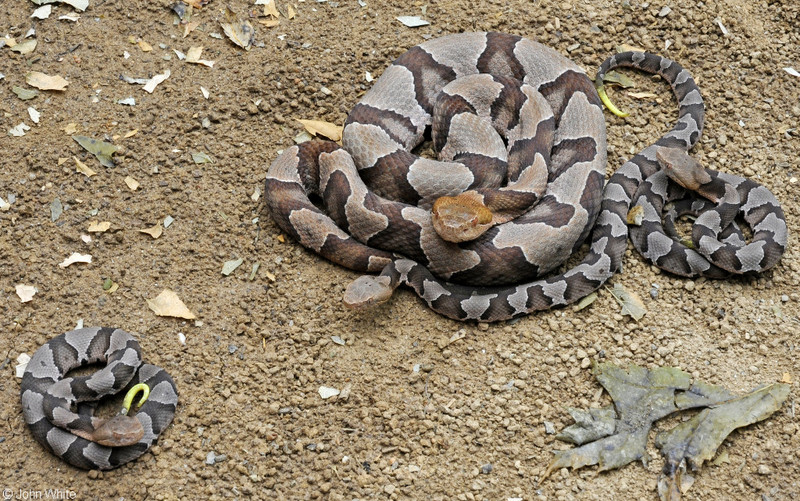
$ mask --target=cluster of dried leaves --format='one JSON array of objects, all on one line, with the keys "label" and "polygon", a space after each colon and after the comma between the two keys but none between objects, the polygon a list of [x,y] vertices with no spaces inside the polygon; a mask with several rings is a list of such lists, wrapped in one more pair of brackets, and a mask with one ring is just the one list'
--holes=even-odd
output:
[{"label": "cluster of dried leaves", "polygon": [[573,449],[555,452],[555,457],[543,475],[542,481],[555,470],[566,467],[576,468],[598,464],[601,471],[620,467],[636,460],[647,461],[646,447],[649,434],[654,422],[679,411],[698,408],[705,408],[693,417],[670,430],[658,434],[655,443],[665,459],[665,465],[658,481],[658,492],[662,500],[675,501],[692,486],[694,479],[685,469],[699,470],[703,463],[712,458],[723,441],[733,430],[766,419],[779,409],[788,396],[790,387],[788,374],[783,382],[760,387],[745,395],[736,396],[724,388],[693,380],[691,375],[676,368],[658,368],[650,370],[632,364],[624,369],[610,363],[596,364],[592,372],[613,400],[613,406],[586,410],[568,409],[576,423],[566,428],[556,438],[580,446]]}]

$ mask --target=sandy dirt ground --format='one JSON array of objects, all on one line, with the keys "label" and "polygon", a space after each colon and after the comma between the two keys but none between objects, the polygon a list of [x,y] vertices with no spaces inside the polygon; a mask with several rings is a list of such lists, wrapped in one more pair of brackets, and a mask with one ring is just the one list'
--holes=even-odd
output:
[{"label": "sandy dirt ground", "polygon": [[[794,1],[734,0],[650,3],[633,0],[539,2],[515,0],[493,1],[293,1],[294,17],[269,28],[260,5],[234,0],[226,4],[256,27],[254,48],[246,52],[221,35],[226,3],[214,0],[193,15],[199,26],[185,38],[168,0],[92,0],[76,22],[58,18],[76,10],[58,3],[47,20],[31,19],[36,5],[26,0],[0,2],[0,33],[20,42],[31,27],[38,45],[27,55],[0,47],[0,197],[11,205],[0,212],[0,483],[12,499],[33,499],[57,488],[78,499],[430,499],[434,500],[657,499],[654,482],[664,463],[650,440],[650,461],[599,474],[595,467],[559,472],[539,484],[554,449],[568,448],[546,432],[545,421],[559,429],[572,422],[565,408],[607,405],[609,400],[591,374],[592,361],[677,366],[697,377],[740,393],[785,377],[800,378],[800,256],[795,237],[800,231],[800,79],[783,68],[800,69],[800,5]],[[561,309],[493,325],[460,323],[437,316],[407,289],[372,313],[355,313],[342,308],[340,295],[356,273],[332,265],[283,236],[264,207],[263,182],[268,165],[302,129],[296,117],[343,123],[348,111],[387,65],[405,50],[432,37],[471,30],[495,30],[524,35],[556,48],[592,74],[624,42],[671,57],[692,71],[708,107],[705,136],[693,153],[710,167],[759,179],[782,201],[791,234],[788,250],[777,268],[758,277],[715,281],[681,279],[658,272],[630,249],[623,269],[612,280],[643,297],[649,313],[638,323],[624,316],[606,288],[586,310]],[[87,326],[116,326],[137,334],[146,359],[169,370],[180,389],[180,402],[174,421],[149,453],[121,468],[101,474],[76,470],[45,450],[32,437],[22,418],[15,359],[82,322]],[[702,469],[685,500],[786,500],[800,496],[800,424],[796,413],[797,391],[793,389],[786,403],[771,419],[733,433],[722,446],[729,460]],[[652,98],[637,99],[614,89],[614,101],[633,114],[625,120],[607,114],[610,171],[672,127],[678,108],[664,82],[628,72]],[[31,70],[64,77],[70,82],[65,91],[43,91],[26,102],[12,92]],[[172,289],[198,318],[192,321],[156,316],[145,301]],[[78,133],[122,146],[114,168],[106,168],[70,138]],[[172,74],[150,94],[119,77],[149,78],[168,69]],[[178,59],[193,46],[204,46],[202,59],[215,61],[213,69]],[[394,18],[403,15],[422,15],[431,25],[408,29]],[[92,263],[58,267],[73,252],[92,255]],[[322,400],[320,386],[347,389],[350,395]],[[109,221],[110,229],[83,240],[92,221]],[[15,286],[32,285],[39,292],[23,304]],[[221,273],[223,262],[240,258],[244,263],[227,277]],[[78,172],[73,156],[97,172],[92,178]],[[22,137],[7,134],[22,121],[31,128]],[[157,240],[139,230],[157,225],[164,229]],[[205,152],[214,163],[194,163],[192,153]],[[50,210],[57,198],[64,210],[55,220]],[[29,117],[28,106],[41,113],[38,124]],[[134,192],[124,180],[130,176],[140,184]],[[288,14],[289,2],[278,0],[278,9]],[[135,106],[118,103],[133,96]]]}]

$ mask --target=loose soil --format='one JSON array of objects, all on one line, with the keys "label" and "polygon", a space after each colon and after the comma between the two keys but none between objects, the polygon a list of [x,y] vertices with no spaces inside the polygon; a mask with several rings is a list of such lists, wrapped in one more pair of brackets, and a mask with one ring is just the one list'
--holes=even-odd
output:
[{"label": "loose soil", "polygon": [[[185,39],[167,0],[94,0],[76,23],[57,18],[74,10],[58,4],[49,20],[32,20],[33,2],[5,0],[0,7],[0,32],[20,40],[32,26],[39,46],[27,56],[0,47],[1,197],[12,205],[0,215],[0,331],[0,463],[3,487],[30,498],[46,489],[68,489],[79,499],[492,499],[656,499],[655,479],[663,464],[651,442],[649,462],[599,474],[595,467],[561,472],[538,484],[554,450],[567,447],[545,431],[545,421],[559,429],[571,422],[565,408],[605,405],[608,401],[591,374],[592,361],[677,366],[702,379],[741,392],[784,377],[799,378],[800,253],[794,236],[800,232],[799,79],[782,68],[800,69],[800,4],[794,1],[669,2],[671,8],[637,1],[374,1],[295,1],[296,16],[271,28],[259,23],[263,6],[232,0],[227,5],[256,26],[256,45],[247,53],[221,36],[226,3],[214,0],[193,16],[202,24]],[[565,308],[494,325],[458,323],[436,315],[406,289],[373,313],[353,313],[340,306],[341,293],[357,274],[332,265],[281,234],[264,207],[263,182],[268,165],[302,129],[295,117],[342,123],[353,105],[390,62],[407,49],[432,37],[470,30],[497,30],[529,36],[567,54],[591,74],[621,43],[634,45],[676,59],[694,75],[708,107],[705,137],[693,153],[710,167],[759,179],[783,202],[791,234],[789,248],[777,268],[760,276],[720,281],[688,280],[663,274],[629,251],[623,270],[611,280],[642,296],[649,311],[639,323],[625,317],[607,289],[584,311]],[[105,474],[75,470],[37,444],[22,419],[15,359],[79,323],[121,327],[138,335],[146,359],[169,370],[181,390],[175,420],[152,450],[134,462]],[[769,420],[733,433],[722,447],[729,460],[702,469],[685,499],[796,499],[800,493],[800,428],[795,411],[798,394],[794,389],[785,405]],[[611,97],[632,116],[624,120],[607,114],[610,171],[672,127],[678,107],[663,81],[627,72],[653,97],[637,99],[615,89]],[[79,133],[123,146],[114,168],[104,168],[63,130],[72,122]],[[28,102],[11,92],[33,70],[65,77],[70,84],[64,92],[44,91]],[[174,290],[199,319],[191,321],[156,316],[145,303],[166,288]],[[150,95],[119,77],[148,78],[169,69],[172,75]],[[173,50],[184,51],[200,45],[213,68],[181,62]],[[395,20],[399,15],[421,15],[432,24],[412,30]],[[162,223],[167,216],[175,220],[157,240],[138,230]],[[58,267],[73,251],[93,255],[92,263]],[[82,241],[91,221],[111,221],[111,229]],[[19,283],[37,288],[33,301],[22,303],[14,291]],[[349,397],[320,398],[320,385],[349,390]],[[245,263],[228,277],[220,273],[223,262],[240,257]],[[76,171],[74,156],[98,172],[90,178]],[[5,134],[22,121],[32,127],[23,138]],[[215,163],[194,164],[194,152],[206,152]],[[53,222],[50,206],[59,198],[64,212]],[[133,192],[123,180],[130,175],[142,185]],[[30,105],[42,114],[38,125],[27,114]],[[106,278],[120,286],[112,294],[103,290]],[[134,96],[135,107],[117,103]]]}]

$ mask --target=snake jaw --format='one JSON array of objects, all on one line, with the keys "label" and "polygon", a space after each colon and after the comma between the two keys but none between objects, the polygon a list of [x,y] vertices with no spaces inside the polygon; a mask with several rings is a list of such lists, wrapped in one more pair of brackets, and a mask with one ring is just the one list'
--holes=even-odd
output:
[{"label": "snake jaw", "polygon": [[385,302],[389,300],[394,290],[389,277],[381,275],[377,276],[366,275],[360,277],[349,284],[343,296],[342,301],[347,308],[354,309],[365,309]]},{"label": "snake jaw", "polygon": [[94,431],[91,436],[90,440],[100,445],[111,447],[116,447],[127,446],[135,444],[144,436],[144,430],[140,421],[134,417],[122,415],[117,415],[102,422]]}]

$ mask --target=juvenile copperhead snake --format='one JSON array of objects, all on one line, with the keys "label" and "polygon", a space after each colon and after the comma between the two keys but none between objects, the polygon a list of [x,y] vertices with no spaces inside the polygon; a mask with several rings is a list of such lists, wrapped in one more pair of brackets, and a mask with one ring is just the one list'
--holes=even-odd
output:
[{"label": "juvenile copperhead snake", "polygon": [[[36,440],[54,454],[77,468],[107,470],[115,468],[135,459],[147,451],[173,419],[178,399],[177,390],[171,377],[161,368],[142,362],[139,344],[132,335],[120,329],[106,328],[82,328],[57,336],[39,348],[28,363],[21,384],[21,399],[24,418]],[[93,403],[106,396],[126,391],[138,384],[146,384],[150,390],[149,396],[133,417],[117,415],[105,421],[93,416]],[[94,363],[106,363],[104,368],[88,376],[64,377],[71,369]]]},{"label": "juvenile copperhead snake", "polygon": [[[499,33],[462,33],[428,41],[401,55],[384,73],[347,116],[341,147],[332,142],[314,141],[287,148],[269,167],[266,182],[267,202],[278,225],[300,243],[336,263],[358,271],[381,273],[357,279],[345,292],[345,304],[356,307],[386,300],[401,282],[409,286],[436,312],[457,320],[499,321],[571,303],[595,290],[620,269],[628,234],[626,218],[633,196],[642,181],[659,170],[657,151],[687,152],[698,142],[703,128],[704,106],[697,86],[687,71],[671,60],[645,53],[622,53],[605,60],[598,73],[597,82],[613,67],[633,67],[665,78],[679,101],[679,118],[674,128],[618,169],[603,188],[606,159],[606,133],[600,98],[592,82],[579,67],[550,48],[518,36]],[[766,189],[757,189],[754,195],[740,194],[746,210],[758,212],[754,251],[726,251],[727,256],[748,254],[748,264],[729,259],[732,272],[764,271],[778,260],[786,245],[786,226],[776,201],[761,196]],[[469,225],[485,227],[477,238],[459,243],[436,232],[430,210],[439,197],[453,197],[462,192],[500,216],[488,223],[481,211],[463,218]],[[591,248],[581,263],[568,271],[545,278],[536,278],[554,269],[580,247],[591,231]],[[431,128],[435,147],[444,155],[442,163],[411,154]],[[510,98],[515,113],[550,105],[527,121],[498,112]],[[674,255],[664,258],[662,241],[648,252],[658,263],[670,265]],[[475,83],[472,79],[483,79],[486,90],[459,92]],[[483,165],[500,164],[500,175],[484,174]],[[489,139],[486,130],[508,128],[502,138]],[[439,138],[447,131],[467,134],[459,141]],[[532,207],[518,211],[521,199],[536,201]],[[471,136],[466,129],[479,122],[484,128]],[[317,207],[308,196],[320,196],[325,211]],[[508,81],[525,82],[515,91],[508,90]],[[708,262],[689,266],[693,270],[710,269]],[[691,260],[707,259],[694,252]],[[761,252],[760,267],[753,263]]]}]

